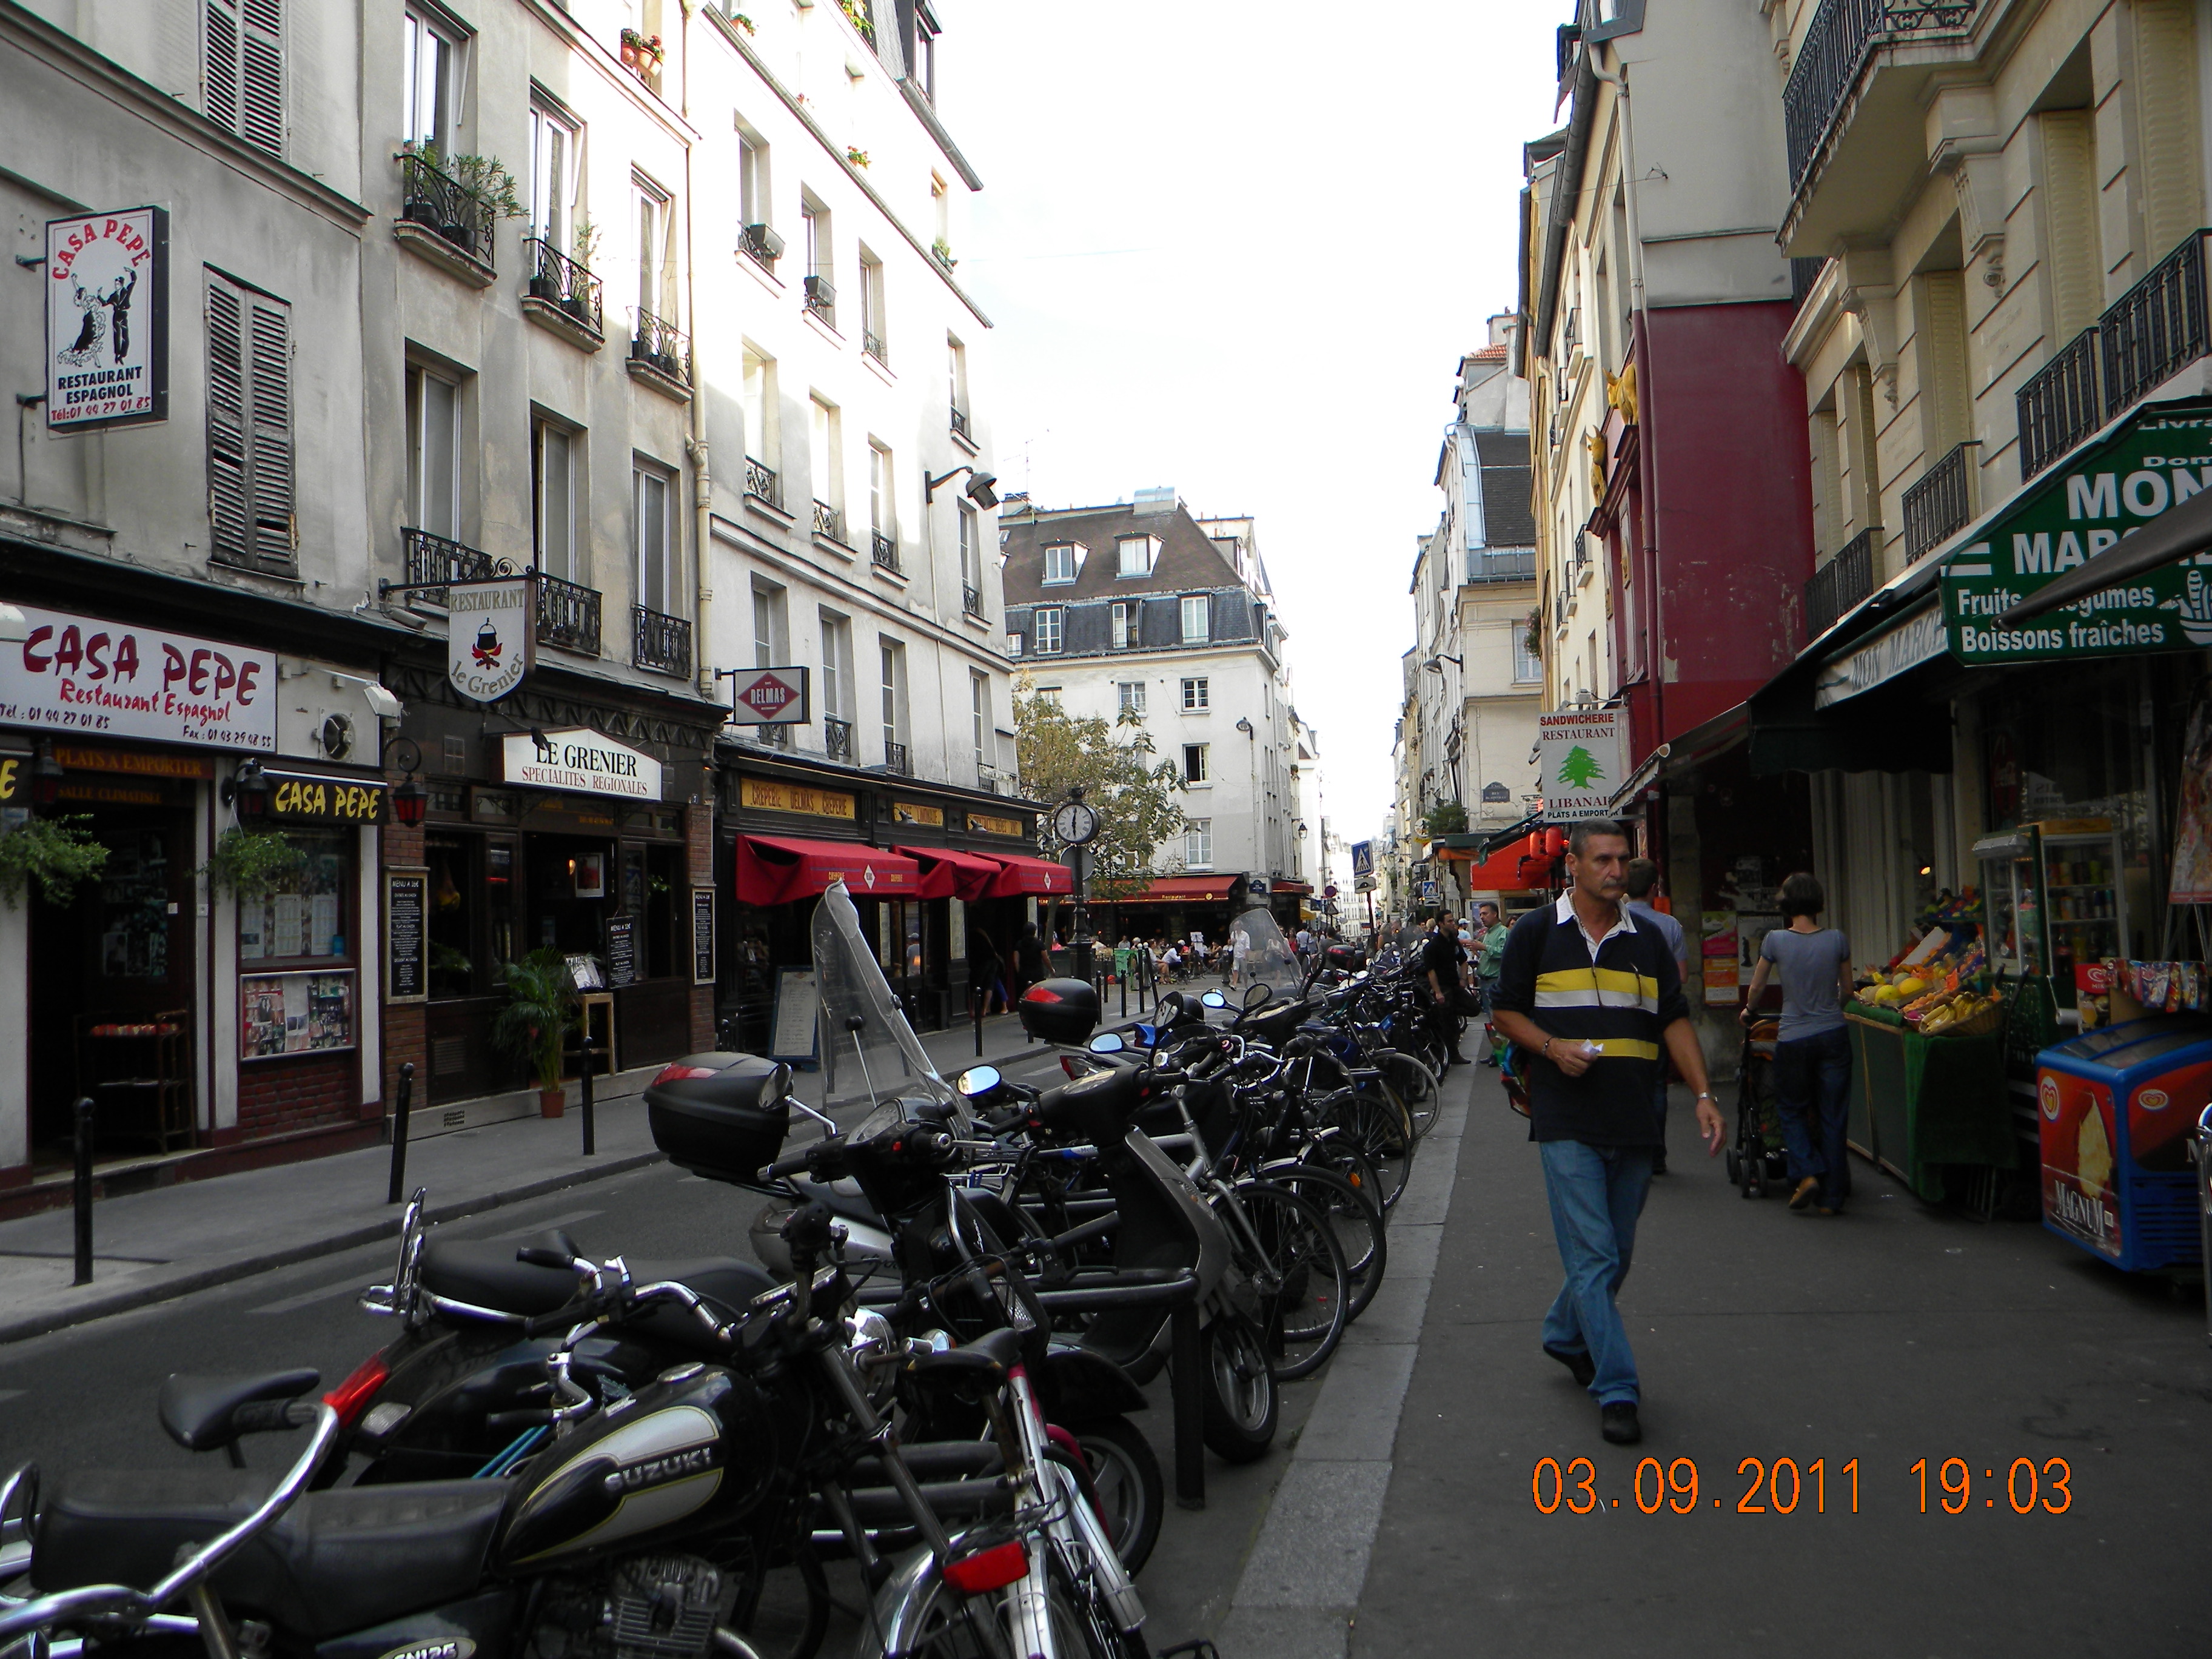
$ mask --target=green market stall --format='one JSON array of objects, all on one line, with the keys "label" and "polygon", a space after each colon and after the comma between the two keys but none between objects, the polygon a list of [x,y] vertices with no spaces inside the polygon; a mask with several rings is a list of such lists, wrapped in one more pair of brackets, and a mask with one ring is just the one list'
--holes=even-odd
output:
[{"label": "green market stall", "polygon": [[2016,1153],[2010,1126],[2002,1030],[1983,1035],[1923,1035],[1890,1007],[1854,1004],[1845,1012],[1854,1059],[1846,1138],[1854,1150],[1903,1181],[1917,1197],[1933,1203],[1945,1198],[1944,1165],[2014,1166]]}]

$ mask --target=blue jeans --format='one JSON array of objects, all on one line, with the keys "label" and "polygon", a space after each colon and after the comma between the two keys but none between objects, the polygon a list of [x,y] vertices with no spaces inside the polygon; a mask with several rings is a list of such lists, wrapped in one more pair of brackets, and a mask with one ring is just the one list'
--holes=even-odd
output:
[{"label": "blue jeans", "polygon": [[1565,1272],[1565,1283],[1544,1320],[1541,1340],[1546,1349],[1565,1353],[1589,1353],[1596,1369],[1588,1391],[1602,1405],[1639,1399],[1637,1367],[1613,1300],[1630,1268],[1635,1231],[1650,1184],[1653,1149],[1648,1146],[1595,1146],[1571,1139],[1539,1143],[1556,1239]]},{"label": "blue jeans", "polygon": [[1773,1077],[1790,1182],[1794,1184],[1809,1176],[1820,1180],[1819,1202],[1828,1208],[1840,1207],[1851,1188],[1845,1141],[1851,1058],[1848,1030],[1841,1028],[1776,1045]]}]

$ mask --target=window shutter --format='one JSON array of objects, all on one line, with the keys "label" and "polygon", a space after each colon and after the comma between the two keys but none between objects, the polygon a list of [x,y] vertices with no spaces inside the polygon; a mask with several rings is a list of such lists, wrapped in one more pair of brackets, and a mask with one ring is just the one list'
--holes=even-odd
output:
[{"label": "window shutter", "polygon": [[205,0],[204,53],[204,110],[210,120],[230,132],[238,131],[240,94],[240,41],[242,31],[239,15],[239,0]]},{"label": "window shutter", "polygon": [[291,358],[288,307],[264,295],[248,295],[250,318],[248,401],[251,503],[252,520],[252,563],[257,568],[289,573],[295,562],[295,475],[289,374]]},{"label": "window shutter", "polygon": [[2137,69],[2136,93],[2144,176],[2140,191],[2148,264],[2162,258],[2201,223],[2195,8],[2190,0],[2137,0],[2132,9],[2136,33]]},{"label": "window shutter", "polygon": [[2053,325],[2052,353],[2094,321],[2102,307],[2102,262],[2098,256],[2097,192],[2093,117],[2087,110],[2048,111],[2039,117],[2043,167],[2041,212],[2051,271],[2049,285]]},{"label": "window shutter", "polygon": [[212,557],[225,562],[244,562],[247,556],[248,490],[241,292],[219,279],[210,277],[207,296],[209,511],[212,527]]},{"label": "window shutter", "polygon": [[248,142],[280,158],[284,152],[281,0],[241,0],[242,31],[240,56],[242,67],[240,135]]}]

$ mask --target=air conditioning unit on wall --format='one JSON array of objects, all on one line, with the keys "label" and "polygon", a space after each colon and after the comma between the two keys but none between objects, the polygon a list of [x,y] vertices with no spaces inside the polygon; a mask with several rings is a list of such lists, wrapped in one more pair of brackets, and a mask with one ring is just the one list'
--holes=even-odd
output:
[{"label": "air conditioning unit on wall", "polygon": [[313,762],[375,767],[381,750],[381,717],[398,715],[398,701],[376,680],[299,659],[279,659],[278,754]]}]

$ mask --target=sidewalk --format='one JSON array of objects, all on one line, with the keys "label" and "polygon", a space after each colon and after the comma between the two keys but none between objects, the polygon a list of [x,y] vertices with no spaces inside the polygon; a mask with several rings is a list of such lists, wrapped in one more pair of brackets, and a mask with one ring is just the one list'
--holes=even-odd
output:
[{"label": "sidewalk", "polygon": [[[0,1342],[13,1341],[397,1235],[399,1206],[386,1204],[392,1149],[381,1146],[146,1190],[94,1204],[94,1277],[91,1285],[73,1286],[74,1211],[61,1207],[0,1223]],[[429,1188],[431,1220],[444,1221],[620,1174],[662,1159],[652,1143],[639,1090],[653,1073],[650,1067],[616,1079],[626,1090],[596,1101],[596,1155],[582,1156],[580,1115],[573,1105],[561,1120],[517,1119],[416,1140],[409,1146],[404,1187]],[[983,1023],[985,1056],[1015,1068],[1050,1059],[1048,1049],[1025,1047],[1018,1021],[1003,1015]],[[925,1035],[924,1046],[948,1079],[975,1062],[973,1026]],[[800,1073],[795,1091],[810,1103],[820,1104],[822,1073]]]}]

